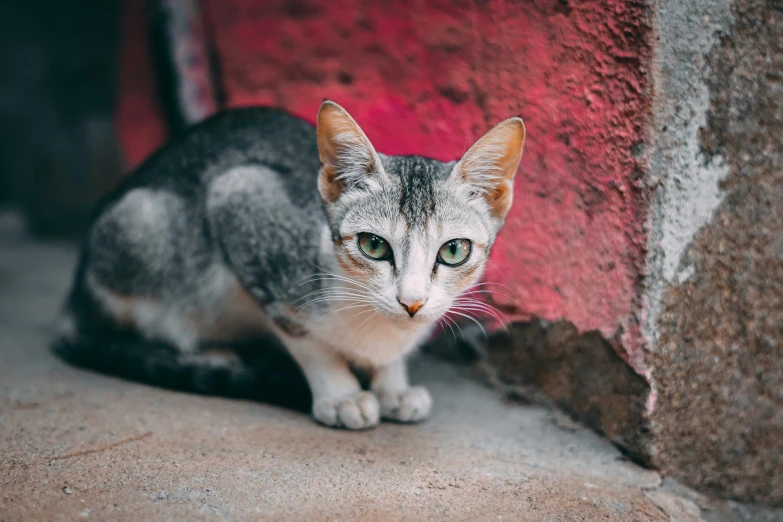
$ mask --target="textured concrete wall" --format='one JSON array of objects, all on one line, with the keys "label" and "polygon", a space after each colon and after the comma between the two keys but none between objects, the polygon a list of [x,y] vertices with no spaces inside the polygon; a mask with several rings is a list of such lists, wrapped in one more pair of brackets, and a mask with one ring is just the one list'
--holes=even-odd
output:
[{"label": "textured concrete wall", "polygon": [[323,98],[338,100],[355,116],[380,151],[393,154],[416,153],[451,161],[492,125],[512,115],[522,114],[528,129],[525,155],[515,187],[516,202],[494,253],[487,278],[507,284],[520,297],[507,309],[513,317],[567,318],[583,330],[598,330],[608,337],[623,337],[625,348],[636,355],[640,344],[634,302],[644,242],[643,225],[644,206],[635,181],[639,171],[635,154],[648,113],[649,13],[641,1],[609,0],[529,2],[484,1],[284,1],[211,0],[204,3],[213,28],[227,105],[270,104],[281,106],[312,121]]},{"label": "textured concrete wall", "polygon": [[654,394],[650,414],[651,444],[648,451],[653,464],[690,484],[739,499],[783,505],[783,11],[780,3],[763,0],[704,0],[684,2],[671,0],[660,3],[656,25],[660,35],[656,56],[655,142],[649,179],[660,186],[656,193],[650,241],[649,309],[645,331],[649,338],[646,360],[650,367]]}]

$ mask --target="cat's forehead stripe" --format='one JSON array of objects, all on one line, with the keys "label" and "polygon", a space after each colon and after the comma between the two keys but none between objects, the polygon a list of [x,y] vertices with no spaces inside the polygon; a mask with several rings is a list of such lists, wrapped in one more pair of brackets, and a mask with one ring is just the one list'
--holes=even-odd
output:
[{"label": "cat's forehead stripe", "polygon": [[409,229],[421,229],[426,228],[430,219],[434,214],[436,209],[435,184],[439,182],[443,174],[444,166],[441,162],[419,157],[394,157],[389,160],[386,167],[388,173],[399,182],[400,190],[400,198],[399,205],[400,213],[405,219]]}]

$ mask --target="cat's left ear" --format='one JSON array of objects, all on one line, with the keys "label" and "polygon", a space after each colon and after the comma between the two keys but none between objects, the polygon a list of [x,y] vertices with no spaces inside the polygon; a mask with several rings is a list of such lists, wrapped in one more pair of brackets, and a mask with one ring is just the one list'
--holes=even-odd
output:
[{"label": "cat's left ear", "polygon": [[317,144],[322,165],[318,185],[320,193],[325,202],[330,203],[335,201],[344,193],[353,189],[365,188],[377,183],[386,176],[378,156],[369,140],[357,123],[341,106],[328,100],[322,104],[317,117]]},{"label": "cat's left ear", "polygon": [[494,218],[502,221],[510,209],[513,197],[513,179],[521,161],[526,133],[522,118],[516,117],[505,120],[489,131],[475,143],[455,166],[449,180],[460,185],[472,197],[482,196],[486,201]]}]

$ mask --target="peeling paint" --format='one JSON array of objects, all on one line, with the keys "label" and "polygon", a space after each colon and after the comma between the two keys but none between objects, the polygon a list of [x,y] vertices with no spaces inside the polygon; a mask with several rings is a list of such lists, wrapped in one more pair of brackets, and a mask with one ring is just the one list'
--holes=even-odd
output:
[{"label": "peeling paint", "polygon": [[703,0],[683,2],[669,0],[659,4],[655,25],[660,35],[654,59],[654,69],[656,92],[654,127],[656,137],[649,175],[648,185],[657,187],[651,215],[651,230],[649,236],[649,299],[645,313],[645,335],[650,341],[657,337],[656,323],[662,294],[668,284],[681,284],[689,279],[698,268],[687,261],[688,248],[697,232],[710,222],[723,197],[719,184],[729,174],[729,168],[719,154],[707,159],[701,148],[700,129],[706,125],[710,103],[709,90],[703,78],[707,55],[729,29],[733,21],[729,0]]},{"label": "peeling paint", "polygon": [[695,86],[699,90],[694,97],[683,104],[688,104],[687,110],[679,109],[674,119],[674,125],[665,131],[679,133],[681,146],[669,152],[669,177],[662,182],[661,195],[656,213],[661,231],[659,246],[663,254],[662,275],[668,283],[682,283],[692,275],[697,267],[682,260],[693,238],[700,229],[711,221],[714,212],[724,198],[718,183],[729,174],[729,168],[719,155],[708,162],[701,150],[699,129],[706,125],[706,117],[709,106],[709,93],[705,84],[701,82]]}]

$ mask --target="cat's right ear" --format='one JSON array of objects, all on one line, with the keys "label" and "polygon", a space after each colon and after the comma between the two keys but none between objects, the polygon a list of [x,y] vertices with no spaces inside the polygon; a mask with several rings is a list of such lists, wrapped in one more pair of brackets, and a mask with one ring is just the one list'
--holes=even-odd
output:
[{"label": "cat's right ear", "polygon": [[319,191],[325,202],[330,203],[335,201],[344,193],[351,190],[366,188],[378,183],[385,174],[379,158],[371,143],[354,119],[339,105],[326,99],[321,106],[317,118],[317,144],[322,165],[318,183]]}]

